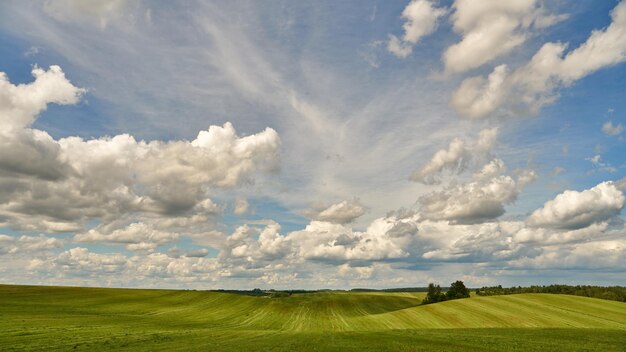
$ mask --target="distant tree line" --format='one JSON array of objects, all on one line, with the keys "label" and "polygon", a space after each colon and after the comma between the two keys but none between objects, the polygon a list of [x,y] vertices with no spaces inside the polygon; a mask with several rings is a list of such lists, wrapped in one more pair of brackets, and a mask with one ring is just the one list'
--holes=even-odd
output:
[{"label": "distant tree line", "polygon": [[434,283],[430,283],[427,290],[427,296],[423,299],[422,304],[428,304],[440,302],[450,300],[470,297],[470,293],[469,289],[465,287],[464,283],[461,281],[456,281],[451,284],[447,291],[444,293],[442,289],[439,285],[435,285]]},{"label": "distant tree line", "polygon": [[[327,292],[346,292],[347,290],[335,289],[312,289],[314,290],[296,289],[282,290],[268,289],[264,290],[259,288],[251,290],[214,289],[209,291],[215,292],[237,294],[241,295],[256,296],[284,297],[296,294]],[[347,291],[350,292],[427,292],[428,288],[426,287],[407,287],[403,288],[391,288],[381,289],[359,288],[354,288]],[[449,289],[445,287],[442,289],[446,290]]]},{"label": "distant tree line", "polygon": [[265,296],[269,295],[265,291],[258,288],[256,288],[252,290],[233,290],[223,289],[209,290],[213,292],[227,293],[243,295],[254,296]]},{"label": "distant tree line", "polygon": [[504,288],[500,285],[496,286],[484,287],[476,290],[476,294],[482,296],[503,295],[527,293],[541,293],[564,294],[588,297],[625,302],[626,302],[626,287],[616,286],[609,287],[595,286],[583,286],[579,285],[575,286],[563,285],[535,286],[525,287],[520,286],[516,287]]},{"label": "distant tree line", "polygon": [[406,287],[402,288],[393,288],[379,289],[359,288],[355,288],[349,290],[352,292],[427,292],[429,288],[425,287]]},{"label": "distant tree line", "polygon": [[295,289],[293,290],[280,290],[270,289],[264,290],[259,288],[255,288],[251,290],[235,290],[221,289],[209,290],[212,292],[228,293],[241,295],[254,296],[275,298],[288,297],[294,294],[310,293],[330,291],[326,289],[314,290]]}]

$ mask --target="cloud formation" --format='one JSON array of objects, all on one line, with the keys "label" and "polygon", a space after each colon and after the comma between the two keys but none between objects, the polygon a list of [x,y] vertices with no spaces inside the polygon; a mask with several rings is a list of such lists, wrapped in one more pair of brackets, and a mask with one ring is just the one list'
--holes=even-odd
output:
[{"label": "cloud formation", "polygon": [[131,224],[124,228],[114,230],[109,233],[102,233],[100,229],[91,229],[84,233],[77,234],[73,239],[76,242],[95,242],[116,243],[125,244],[128,250],[153,250],[159,245],[174,242],[179,239],[179,234],[166,232],[155,229],[143,222],[131,223]]},{"label": "cloud formation", "polygon": [[466,170],[472,161],[479,163],[489,156],[495,144],[498,132],[498,128],[489,128],[481,131],[476,142],[470,145],[466,142],[458,138],[453,139],[447,148],[436,152],[428,163],[418,170],[411,176],[411,180],[425,184],[436,184],[440,183],[440,174],[444,171],[449,171],[453,174],[458,174]]},{"label": "cloud formation", "polygon": [[495,159],[485,165],[481,171],[474,175],[471,181],[456,185],[452,185],[440,191],[435,191],[419,198],[420,209],[424,218],[434,220],[445,220],[462,223],[474,223],[494,219],[505,213],[504,206],[515,201],[523,188],[527,183],[535,179],[536,175],[531,171],[524,172],[515,179],[510,176],[502,175],[505,169],[502,160]]},{"label": "cloud formation", "polygon": [[532,30],[547,27],[565,18],[565,16],[547,15],[538,0],[521,0],[509,1],[487,0],[456,0],[453,5],[454,11],[451,18],[454,31],[462,36],[461,41],[447,48],[443,55],[446,73],[461,73],[481,66],[508,53],[525,42],[532,34]]},{"label": "cloud formation", "polygon": [[465,79],[454,93],[452,99],[452,104],[458,112],[470,118],[482,118],[497,113],[512,115],[536,114],[545,105],[554,101],[557,97],[560,88],[569,86],[578,80],[600,69],[626,61],[626,2],[621,1],[611,12],[611,24],[603,30],[594,30],[584,43],[566,54],[567,44],[556,42],[545,43],[526,65],[510,70],[507,64],[498,65],[487,77],[477,76]]},{"label": "cloud formation", "polygon": [[38,236],[29,236],[23,235],[18,237],[16,236],[9,236],[0,234],[0,254],[6,254],[25,253],[42,251],[54,249],[62,247],[63,243],[62,241],[56,238],[48,237],[42,235]]},{"label": "cloud formation", "polygon": [[317,220],[341,224],[346,224],[351,222],[365,214],[366,209],[357,198],[349,201],[345,200],[327,207],[323,207],[317,211],[313,210],[307,213],[307,215]]},{"label": "cloud formation", "polygon": [[[622,172],[622,166],[611,167],[602,156],[618,166],[613,148],[621,139],[604,139],[590,160],[595,171],[577,176],[588,165],[581,157],[565,160],[550,150],[567,150],[574,158],[591,139],[564,140],[586,129],[598,131],[599,125],[565,113],[558,134],[550,124],[537,138],[524,120],[485,119],[457,121],[449,105],[450,90],[461,81],[451,103],[461,113],[472,118],[529,114],[556,99],[560,90],[599,69],[623,61],[623,2],[614,9],[610,25],[591,34],[572,32],[573,49],[558,41],[540,46],[543,36],[564,33],[563,27],[552,33],[543,30],[566,17],[548,14],[547,2],[527,0],[503,1],[452,1],[449,10],[436,1],[410,0],[401,15],[402,32],[380,41],[398,21],[398,14],[380,9],[364,29],[361,16],[333,18],[342,13],[326,3],[278,5],[249,2],[204,3],[165,5],[120,1],[103,4],[69,0],[53,0],[42,3],[1,3],[2,27],[27,47],[41,48],[36,57],[20,55],[21,60],[63,58],[73,79],[90,88],[89,92],[72,84],[58,66],[33,69],[34,81],[16,84],[3,74],[0,84],[0,222],[7,232],[0,236],[0,278],[3,282],[204,288],[406,286],[461,278],[471,285],[517,283],[519,279],[536,280],[536,269],[553,276],[615,282],[625,266],[623,203],[624,180],[601,182],[599,171]],[[97,138],[65,137],[58,121],[36,120],[50,104],[77,105],[88,92],[91,106],[79,106],[74,110],[101,113],[103,104],[118,123],[110,125],[133,133],[105,136],[95,131],[88,115],[80,123]],[[407,58],[418,43],[430,45],[414,57],[419,63],[366,56],[373,68],[352,59],[367,42],[372,55],[386,48],[399,58]],[[607,135],[620,135],[623,125],[614,120],[601,127]],[[571,189],[546,202],[545,195],[567,188]],[[319,203],[300,215],[290,210],[307,208],[315,198]],[[141,140],[141,136],[168,136],[169,140]],[[552,169],[559,177],[537,178]],[[59,116],[65,109],[54,109],[49,116]],[[349,29],[354,36],[337,35]],[[594,23],[606,21],[595,14]],[[600,101],[590,99],[589,109]],[[245,136],[236,132],[230,118]]]},{"label": "cloud formation", "polygon": [[[558,196],[525,220],[509,220],[485,219],[475,222],[459,222],[442,219],[428,219],[420,210],[404,216],[390,215],[372,221],[365,230],[359,231],[342,224],[313,220],[304,229],[281,234],[281,226],[272,220],[239,226],[218,245],[220,252],[216,258],[207,258],[207,249],[184,251],[173,246],[167,253],[139,251],[130,256],[119,253],[96,253],[81,247],[72,248],[55,255],[31,259],[28,266],[31,271],[78,278],[132,280],[137,283],[146,282],[190,282],[218,283],[224,280],[240,280],[274,285],[281,283],[288,287],[298,283],[317,285],[325,281],[311,281],[315,272],[339,269],[340,276],[368,280],[374,277],[378,269],[387,268],[396,272],[409,265],[436,266],[458,263],[476,263],[478,268],[496,265],[514,270],[534,268],[551,269],[614,268],[622,262],[626,249],[622,238],[626,231],[623,225],[610,224],[611,216],[595,214],[583,221],[577,221],[575,226],[553,226],[560,221],[573,225],[569,218],[581,218],[582,211],[573,211],[551,222],[531,223],[548,208],[556,208],[563,199]],[[31,238],[22,242],[39,243],[33,251],[59,247],[59,243],[41,238]],[[574,193],[581,199],[588,197],[587,192],[601,190],[613,184],[602,183],[588,190]],[[144,228],[138,224],[114,233],[122,242],[133,227]],[[9,240],[0,236],[0,248],[10,248],[3,244]],[[127,238],[135,243],[137,239],[131,236]],[[615,210],[609,210],[610,215],[615,217]]]},{"label": "cloud formation", "polygon": [[543,207],[533,212],[528,220],[529,225],[534,226],[567,229],[577,229],[587,227],[594,223],[605,221],[617,215],[623,209],[625,198],[622,190],[619,190],[613,182],[609,181],[580,192],[568,190],[558,195],[552,200],[545,203]]},{"label": "cloud formation", "polygon": [[230,122],[201,131],[193,141],[139,141],[127,134],[88,140],[77,137],[66,137],[55,140],[47,132],[29,127],[48,104],[76,104],[85,90],[72,86],[58,66],[53,66],[47,71],[36,67],[32,70],[35,81],[27,84],[13,85],[2,75],[0,109],[4,129],[0,134],[0,200],[0,224],[19,230],[54,232],[78,231],[89,221],[96,219],[105,223],[131,216],[174,217],[185,215],[188,219],[214,214],[219,210],[209,197],[210,188],[230,188],[253,181],[257,172],[271,172],[277,168],[280,141],[277,133],[269,128],[260,133],[240,138]]},{"label": "cloud formation", "polygon": [[439,18],[446,14],[446,9],[435,7],[434,2],[430,0],[412,0],[405,8],[402,13],[402,18],[406,20],[403,26],[404,33],[401,39],[394,35],[389,35],[387,50],[397,57],[403,59],[412,54],[413,46],[419,42],[423,37],[428,35],[435,31]]}]

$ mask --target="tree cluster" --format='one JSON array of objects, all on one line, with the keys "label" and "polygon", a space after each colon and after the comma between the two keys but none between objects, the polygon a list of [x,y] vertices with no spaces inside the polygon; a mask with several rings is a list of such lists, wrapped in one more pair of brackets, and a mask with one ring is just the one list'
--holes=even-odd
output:
[{"label": "tree cluster", "polygon": [[470,291],[465,286],[463,282],[459,280],[451,284],[448,290],[444,293],[440,285],[435,285],[434,283],[430,283],[428,287],[427,294],[426,299],[425,297],[421,304],[427,304],[441,302],[443,301],[470,297]]},{"label": "tree cluster", "polygon": [[520,286],[516,287],[504,288],[500,285],[496,286],[484,287],[476,290],[476,294],[483,296],[502,295],[529,293],[542,293],[565,294],[604,299],[617,301],[626,302],[626,287],[616,286],[611,287],[593,286],[583,286],[579,285],[575,286],[563,285],[535,286],[525,287]]}]

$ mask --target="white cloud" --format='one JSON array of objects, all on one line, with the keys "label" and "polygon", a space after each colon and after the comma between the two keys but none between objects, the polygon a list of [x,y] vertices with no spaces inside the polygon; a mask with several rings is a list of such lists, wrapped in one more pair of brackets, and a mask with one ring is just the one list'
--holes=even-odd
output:
[{"label": "white cloud", "polygon": [[420,215],[425,219],[436,220],[444,220],[462,223],[482,222],[499,217],[505,212],[504,206],[515,201],[524,186],[535,179],[536,175],[533,171],[527,170],[519,172],[517,179],[506,175],[504,162],[496,158],[488,162],[484,161],[489,157],[495,144],[498,131],[496,128],[482,130],[476,142],[472,146],[457,138],[452,141],[447,149],[440,150],[433,155],[432,159],[412,176],[412,180],[427,184],[436,184],[440,182],[440,173],[445,170],[451,170],[453,174],[460,174],[467,170],[470,165],[474,168],[481,167],[474,172],[470,181],[458,184],[455,180],[447,187],[441,190],[434,191],[419,198],[418,202]]},{"label": "white cloud", "polygon": [[52,103],[62,105],[72,105],[78,103],[81,97],[87,90],[75,87],[65,76],[60,67],[56,65],[52,65],[47,71],[36,66],[32,70],[32,74],[35,80],[28,84],[14,85],[10,83],[9,78],[4,72],[0,72],[0,113],[2,117],[3,126],[2,133],[7,134],[13,133],[25,127],[29,127],[35,120],[40,112],[45,110],[48,104]]},{"label": "white cloud", "polygon": [[139,222],[131,224],[124,228],[114,230],[109,233],[104,233],[99,229],[91,229],[87,232],[78,234],[74,236],[73,241],[78,242],[100,242],[125,244],[127,249],[132,250],[153,250],[159,245],[177,241],[179,238],[179,234],[166,232],[155,229],[143,222]]},{"label": "white cloud", "polygon": [[392,53],[399,58],[406,58],[411,54],[413,49],[412,45],[404,42],[400,39],[394,35],[390,35],[389,40],[387,46],[387,50]]},{"label": "white cloud", "polygon": [[365,208],[357,198],[350,201],[344,201],[331,205],[324,209],[322,209],[316,214],[311,214],[315,219],[320,221],[324,221],[341,224],[346,224],[352,222],[356,219],[365,214]]},{"label": "white cloud", "polygon": [[0,255],[5,254],[11,254],[27,252],[33,252],[53,249],[62,247],[63,243],[62,241],[56,238],[48,237],[42,235],[38,236],[28,236],[24,235],[20,236],[9,236],[0,234]]},{"label": "white cloud", "polygon": [[443,149],[435,153],[430,161],[419,170],[412,175],[411,179],[417,182],[428,184],[435,184],[439,182],[435,176],[443,170],[446,169],[451,169],[457,172],[462,171],[465,167],[467,160],[466,156],[468,152],[465,146],[465,142],[460,139],[456,138],[451,141],[447,149]]},{"label": "white cloud", "polygon": [[540,255],[533,258],[526,257],[513,260],[508,263],[511,267],[526,269],[580,269],[585,270],[622,268],[626,267],[626,242],[622,238],[617,240],[611,240],[597,241],[577,244],[570,246],[557,246],[548,248]]},{"label": "white cloud", "polygon": [[[419,213],[405,218],[390,216],[373,221],[365,231],[357,231],[345,225],[313,221],[303,230],[280,235],[280,225],[273,221],[241,226],[223,241],[220,254],[217,258],[204,258],[208,250],[184,251],[177,248],[170,249],[167,254],[160,253],[125,255],[95,253],[83,248],[73,248],[56,256],[33,260],[28,270],[71,278],[88,278],[137,285],[154,282],[161,286],[178,283],[201,284],[243,281],[249,285],[250,280],[272,285],[280,285],[281,278],[287,280],[284,287],[307,281],[310,285],[339,284],[334,280],[365,280],[377,279],[376,270],[385,268],[395,273],[404,266],[411,265],[428,267],[433,264],[452,263],[481,263],[476,268],[498,265],[510,268],[529,268],[536,267],[544,269],[615,267],[623,253],[623,229],[615,230],[606,222],[595,223],[584,229],[552,229],[528,227],[524,221],[490,221],[482,223],[464,224],[423,219]],[[318,281],[316,275],[327,275],[325,281]],[[585,249],[591,250],[595,255],[587,255]]]},{"label": "white cloud", "polygon": [[33,69],[35,81],[27,84],[11,85],[3,74],[0,83],[0,119],[5,127],[0,133],[0,225],[22,230],[59,232],[80,230],[87,222],[95,219],[106,223],[132,215],[169,218],[175,218],[184,215],[192,219],[218,213],[220,209],[208,198],[211,188],[230,188],[253,182],[258,172],[273,172],[278,166],[279,137],[273,129],[268,128],[257,134],[239,137],[230,122],[200,132],[194,141],[138,141],[132,136],[126,134],[87,140],[77,137],[68,137],[55,140],[45,131],[29,128],[37,116],[49,103],[76,104],[85,90],[75,87],[66,79],[59,66],[53,66],[47,71],[37,68]]},{"label": "white cloud", "polygon": [[[279,261],[294,267],[304,265],[306,261],[332,263],[342,262],[377,261],[407,257],[409,253],[408,248],[415,239],[417,228],[412,219],[399,219],[395,217],[385,217],[373,221],[365,231],[355,231],[346,225],[324,221],[311,221],[303,230],[291,232],[284,236],[279,233],[280,226],[274,222],[270,221],[261,229],[246,225],[239,227],[226,241],[219,258],[221,263],[227,263],[231,266],[236,265],[244,265],[251,268],[267,267],[269,263]],[[258,233],[258,239],[254,238]]]},{"label": "white cloud", "polygon": [[623,178],[619,180],[614,181],[614,184],[617,189],[623,192],[626,191],[626,177]]},{"label": "white cloud", "polygon": [[528,219],[529,226],[568,229],[577,229],[586,227],[594,223],[605,221],[619,214],[624,205],[625,198],[623,192],[617,188],[613,182],[609,181],[599,184],[589,189],[580,192],[568,190],[558,195],[552,200],[545,203],[543,207],[533,212]]},{"label": "white cloud", "polygon": [[452,104],[460,113],[471,118],[481,118],[499,112],[506,115],[535,114],[546,104],[550,103],[557,98],[559,88],[568,86],[580,79],[600,69],[626,61],[626,2],[621,1],[611,12],[612,21],[606,29],[593,31],[586,41],[577,48],[565,54],[567,44],[549,42],[543,45],[528,63],[510,72],[506,65],[497,66],[487,79],[479,76],[465,79],[453,95]]},{"label": "white cloud", "polygon": [[440,237],[436,246],[423,253],[422,257],[427,260],[455,262],[490,262],[515,259],[521,257],[536,256],[539,252],[536,248],[514,241],[512,236],[524,226],[522,222],[501,221],[467,225],[451,224],[447,222],[435,222],[425,221],[420,228],[422,233],[432,232],[428,235]]},{"label": "white cloud", "polygon": [[604,236],[608,228],[608,222],[600,222],[598,223],[593,223],[586,227],[570,230],[566,229],[562,231],[552,228],[524,227],[513,235],[513,240],[518,243],[533,243],[541,245],[554,244],[559,244],[579,242],[589,241]]},{"label": "white cloud", "polygon": [[613,125],[612,121],[606,121],[602,126],[602,131],[606,134],[610,136],[616,136],[621,134],[624,130],[624,126],[620,123]]},{"label": "white cloud", "polygon": [[374,272],[374,267],[367,266],[357,267],[353,267],[346,263],[338,266],[338,272],[341,276],[359,279],[367,279],[371,278]]},{"label": "white cloud", "polygon": [[195,258],[200,258],[205,257],[209,254],[209,250],[205,248],[203,248],[192,250],[186,251],[182,250],[177,247],[173,247],[167,250],[167,255],[172,258],[188,257]]},{"label": "white cloud", "polygon": [[518,176],[517,180],[509,176],[503,175],[504,165],[501,160],[495,159],[484,166],[482,170],[475,174],[472,180],[466,183],[454,184],[440,191],[435,191],[419,198],[420,212],[425,219],[438,220],[445,220],[462,223],[474,223],[497,218],[505,212],[504,206],[515,201],[526,183],[533,181],[536,176],[533,171],[527,171]]},{"label": "white cloud", "polygon": [[480,132],[477,140],[473,145],[469,145],[463,140],[456,138],[451,141],[447,149],[443,149],[435,153],[429,162],[411,176],[411,180],[425,184],[436,184],[440,183],[440,179],[439,175],[442,171],[449,170],[454,174],[458,174],[466,170],[470,163],[474,160],[480,162],[485,158],[489,156],[495,144],[498,132],[498,128],[484,129]]},{"label": "white cloud", "polygon": [[42,259],[37,258],[30,261],[28,268],[29,272],[39,272],[55,282],[79,282],[83,284],[120,286],[139,285],[149,283],[162,287],[167,286],[169,282],[180,283],[192,283],[201,281],[204,285],[225,275],[221,270],[215,259],[205,258],[198,256],[184,256],[173,258],[161,253],[155,253],[143,255],[126,256],[119,253],[97,253],[81,247],[76,247],[63,252],[55,256]]},{"label": "white cloud", "polygon": [[128,265],[128,259],[123,255],[118,253],[114,254],[105,254],[90,252],[87,248],[77,247],[63,252],[54,260],[53,265],[58,267],[64,271],[81,275],[97,275],[101,273],[116,274],[122,272]]},{"label": "white cloud", "polygon": [[[244,225],[239,227],[228,237],[220,254],[220,258],[222,261],[238,263],[243,262],[252,265],[263,265],[264,262],[271,261],[280,260],[293,253],[291,244],[289,239],[279,233],[280,229],[280,225],[274,221],[270,221],[261,229]],[[254,239],[257,234],[259,239]]]},{"label": "white cloud", "polygon": [[508,98],[507,93],[506,81],[508,73],[508,69],[506,65],[501,65],[496,67],[493,71],[486,79],[480,76],[469,78],[464,80],[454,93],[451,100],[452,105],[461,113],[471,118],[481,118],[493,112],[503,104],[504,100]]},{"label": "white cloud", "polygon": [[435,31],[439,18],[445,15],[447,10],[443,8],[438,8],[434,6],[434,2],[430,0],[412,0],[402,12],[402,16],[406,21],[403,26],[404,30],[404,34],[401,39],[394,35],[390,35],[387,50],[399,58],[405,58],[411,54],[414,45],[418,43],[421,38],[430,34]]},{"label": "white cloud", "polygon": [[392,217],[375,219],[364,232],[356,232],[344,225],[318,221],[313,221],[303,230],[290,233],[287,237],[294,245],[299,257],[311,260],[334,262],[381,260],[409,257],[408,247],[415,238],[417,229],[410,219],[405,220]]},{"label": "white cloud", "polygon": [[458,73],[479,67],[509,52],[526,41],[531,36],[533,28],[545,28],[565,18],[564,16],[546,15],[544,10],[536,0],[516,0],[510,1],[488,0],[456,0],[453,5],[454,11],[452,21],[454,30],[462,36],[461,41],[451,46],[444,52],[443,57],[446,73]]}]

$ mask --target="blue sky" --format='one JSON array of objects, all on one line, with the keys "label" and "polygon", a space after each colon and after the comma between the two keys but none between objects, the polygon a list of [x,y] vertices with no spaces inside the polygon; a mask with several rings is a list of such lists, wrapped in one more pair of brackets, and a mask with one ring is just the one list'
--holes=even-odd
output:
[{"label": "blue sky", "polygon": [[53,0],[28,2],[12,1],[0,3],[0,71],[5,74],[0,85],[0,264],[2,281],[18,283],[197,288],[408,286],[464,280],[472,286],[559,283],[625,284],[626,233],[623,217],[626,164],[623,153],[626,118],[626,5],[623,1],[457,0],[281,2],[277,1],[181,2]]}]

